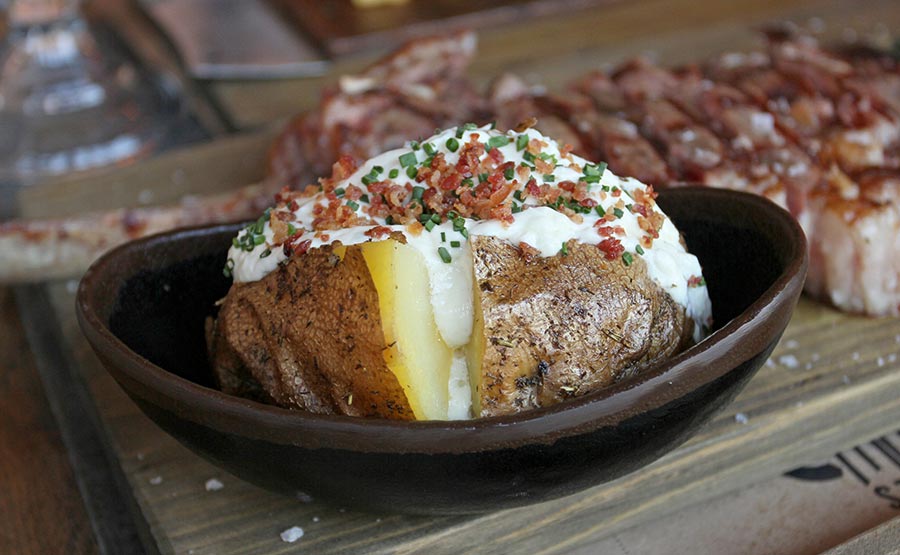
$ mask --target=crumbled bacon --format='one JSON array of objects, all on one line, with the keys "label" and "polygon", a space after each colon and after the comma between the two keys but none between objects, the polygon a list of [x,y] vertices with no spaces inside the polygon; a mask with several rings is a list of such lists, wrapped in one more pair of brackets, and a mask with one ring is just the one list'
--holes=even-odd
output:
[{"label": "crumbled bacon", "polygon": [[380,239],[391,234],[391,228],[384,226],[375,226],[364,232],[364,235],[374,239]]},{"label": "crumbled bacon", "polygon": [[611,260],[616,260],[625,252],[625,248],[618,239],[610,237],[598,243],[597,246],[604,254],[606,259]]}]

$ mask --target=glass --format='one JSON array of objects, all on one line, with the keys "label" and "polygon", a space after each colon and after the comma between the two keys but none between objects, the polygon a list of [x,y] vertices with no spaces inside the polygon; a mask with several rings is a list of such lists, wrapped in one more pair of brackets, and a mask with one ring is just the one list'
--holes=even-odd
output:
[{"label": "glass", "polygon": [[6,8],[5,37],[0,52],[0,181],[14,181],[25,185],[44,177],[116,163],[126,163],[154,151],[180,112],[178,103],[131,62],[109,38],[94,32],[81,16],[79,0],[0,0],[0,8]]}]

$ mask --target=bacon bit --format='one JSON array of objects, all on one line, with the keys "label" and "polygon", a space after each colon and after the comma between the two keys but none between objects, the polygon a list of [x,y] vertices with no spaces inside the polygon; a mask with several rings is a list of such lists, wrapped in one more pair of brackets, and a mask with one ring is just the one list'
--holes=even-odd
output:
[{"label": "bacon bit", "polygon": [[406,226],[407,233],[408,232],[414,236],[418,236],[424,231],[424,227],[419,221],[415,221],[410,223]]},{"label": "bacon bit", "polygon": [[636,202],[642,204],[649,204],[657,199],[658,193],[654,189],[652,185],[646,186],[646,190],[639,188],[634,189],[633,193],[632,193]]},{"label": "bacon bit", "polygon": [[330,239],[330,235],[326,233],[317,233],[316,235],[318,239],[320,239],[323,243],[327,243]]},{"label": "bacon bit", "polygon": [[525,189],[528,194],[536,198],[541,198],[541,191],[540,187],[536,185],[536,180],[532,177],[526,185]]},{"label": "bacon bit", "polygon": [[364,192],[360,187],[351,184],[347,186],[345,190],[344,199],[347,200],[356,201],[360,199]]},{"label": "bacon bit", "polygon": [[701,276],[692,275],[687,282],[688,287],[692,287],[692,288],[701,286],[705,282]]},{"label": "bacon bit", "polygon": [[602,237],[610,237],[613,233],[613,228],[606,226],[603,219],[597,221],[594,225],[598,234]]},{"label": "bacon bit", "polygon": [[392,230],[388,227],[384,226],[375,226],[364,232],[364,235],[374,239],[379,239],[390,234]]},{"label": "bacon bit", "polygon": [[531,154],[535,156],[539,155],[543,149],[548,144],[536,138],[534,138],[529,140],[526,150]]},{"label": "bacon bit", "polygon": [[284,243],[283,250],[285,256],[289,257],[295,254],[301,255],[307,252],[311,245],[311,240],[307,239],[308,240],[299,241],[300,235],[298,235]]},{"label": "bacon bit", "polygon": [[653,242],[654,241],[653,237],[648,235],[645,235],[640,238],[640,242],[643,248],[648,249],[652,248]]},{"label": "bacon bit", "polygon": [[614,188],[611,192],[611,195],[616,198],[620,197],[622,193],[622,190],[618,188]]},{"label": "bacon bit", "polygon": [[499,148],[492,148],[488,154],[488,159],[492,160],[496,164],[498,165],[504,162],[505,157]]},{"label": "bacon bit", "polygon": [[332,175],[329,180],[332,184],[350,177],[355,172],[358,167],[357,161],[351,156],[345,154],[340,156],[338,160],[332,165]]},{"label": "bacon bit", "polygon": [[[560,158],[570,161],[572,160],[571,154],[574,149],[573,145],[568,144],[564,144],[560,150]],[[580,168],[578,171],[581,172]]]},{"label": "bacon bit", "polygon": [[647,215],[647,207],[642,204],[634,203],[632,205],[631,212],[646,217]]},{"label": "bacon bit", "polygon": [[526,242],[520,242],[518,246],[521,255],[529,262],[536,259],[541,256],[541,251]]},{"label": "bacon bit", "polygon": [[536,126],[538,122],[537,117],[532,116],[515,126],[514,131],[518,133],[523,133],[528,129]]},{"label": "bacon bit", "polygon": [[291,214],[285,212],[275,211],[273,210],[270,214],[270,226],[273,232],[273,244],[281,244],[288,236],[288,224],[279,217],[280,214]]},{"label": "bacon bit", "polygon": [[606,260],[617,260],[625,251],[624,247],[618,239],[610,237],[597,244],[597,247],[604,253]]},{"label": "bacon bit", "polygon": [[548,174],[552,174],[554,169],[555,169],[554,165],[540,158],[535,158],[534,163],[536,170],[540,173],[545,175]]},{"label": "bacon bit", "polygon": [[565,191],[572,193],[576,190],[576,184],[571,181],[563,181],[558,184],[559,188]]}]

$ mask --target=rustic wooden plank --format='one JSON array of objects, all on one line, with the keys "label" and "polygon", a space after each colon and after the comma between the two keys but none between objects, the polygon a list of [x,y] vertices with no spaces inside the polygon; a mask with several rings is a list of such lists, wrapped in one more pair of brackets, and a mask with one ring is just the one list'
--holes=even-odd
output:
[{"label": "rustic wooden plank", "polygon": [[[53,288],[53,298],[66,342],[82,368],[126,475],[164,553],[317,553],[487,553],[511,551],[558,554],[586,546],[617,531],[639,525],[735,489],[778,475],[786,469],[824,458],[859,441],[894,431],[900,418],[900,319],[853,318],[803,298],[784,338],[771,359],[729,408],[686,444],[654,464],[621,479],[557,501],[479,516],[435,518],[364,514],[332,507],[315,500],[306,502],[262,491],[222,472],[188,452],[142,416],[97,364],[73,322],[71,293],[62,284]],[[294,525],[302,526],[307,534],[296,544],[284,544],[277,534]],[[206,480],[215,478],[225,485],[220,491],[205,491]]]},{"label": "rustic wooden plank", "polygon": [[19,320],[11,289],[0,288],[0,343],[0,427],[0,516],[0,552],[27,555],[40,555],[48,553],[92,554],[97,552],[88,517],[75,484],[73,473],[45,397],[24,332]]},{"label": "rustic wooden plank", "polygon": [[900,517],[897,517],[865,533],[861,534],[842,544],[826,551],[821,555],[856,555],[860,554],[875,555],[900,555]]},{"label": "rustic wooden plank", "polygon": [[[569,16],[555,16],[479,32],[479,52],[468,73],[482,85],[506,70],[554,88],[582,73],[646,52],[664,64],[680,64],[697,60],[725,50],[745,50],[760,44],[759,25],[779,20],[788,20],[820,30],[825,40],[839,40],[847,31],[860,35],[874,32],[881,35],[900,26],[900,12],[892,0],[873,0],[863,3],[834,0],[735,0],[728,2],[697,2],[689,0],[642,0],[633,2],[620,2],[581,11]],[[298,79],[264,83],[221,82],[209,85],[237,128],[249,128],[284,118],[316,106],[322,86],[336,82],[336,76],[357,71],[384,52],[374,48],[366,54],[337,60],[328,75],[312,79]]]},{"label": "rustic wooden plank", "polygon": [[164,154],[136,165],[113,169],[99,169],[72,177],[63,177],[17,191],[21,216],[43,218],[125,207],[165,204],[178,202],[186,195],[211,194],[237,188],[261,180],[264,175],[264,156],[278,129],[268,128],[255,133],[231,136],[212,142],[189,147]]}]

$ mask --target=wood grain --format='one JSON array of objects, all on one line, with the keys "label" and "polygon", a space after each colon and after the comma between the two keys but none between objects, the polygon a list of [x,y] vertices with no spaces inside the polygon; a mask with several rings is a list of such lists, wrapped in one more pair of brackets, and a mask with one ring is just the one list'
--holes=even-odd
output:
[{"label": "wood grain", "polygon": [[[284,497],[260,490],[233,477],[191,454],[142,416],[97,363],[73,322],[71,294],[62,285],[53,287],[52,297],[68,348],[73,352],[95,398],[120,462],[163,553],[229,554],[268,553],[480,553],[519,552],[557,554],[582,548],[617,531],[639,525],[722,494],[777,475],[790,468],[825,458],[859,441],[894,431],[900,418],[900,320],[851,317],[803,298],[784,338],[771,359],[729,408],[686,444],[650,466],[618,480],[560,500],[523,508],[477,516],[440,518],[366,514],[308,499],[294,491]],[[304,527],[305,537],[292,546],[281,541],[278,533],[294,525]],[[223,490],[207,491],[205,485],[212,478],[224,483]]]},{"label": "wood grain", "polygon": [[77,555],[97,552],[89,522],[55,423],[46,402],[10,289],[0,288],[0,348],[0,432],[0,553],[35,555],[62,553]]}]

